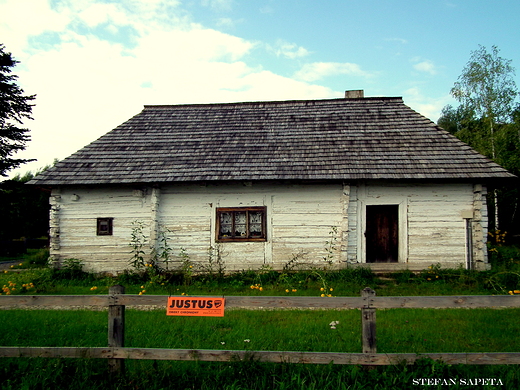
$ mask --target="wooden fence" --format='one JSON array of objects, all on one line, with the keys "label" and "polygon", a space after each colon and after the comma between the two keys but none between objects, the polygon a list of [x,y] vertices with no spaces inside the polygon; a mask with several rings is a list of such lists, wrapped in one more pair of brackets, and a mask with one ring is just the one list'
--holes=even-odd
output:
[{"label": "wooden fence", "polygon": [[273,362],[325,364],[386,365],[403,363],[412,364],[418,359],[425,358],[442,361],[449,364],[520,364],[520,353],[405,353],[377,353],[376,336],[376,309],[412,308],[520,308],[520,296],[503,295],[499,296],[425,296],[403,297],[378,297],[372,289],[367,288],[362,291],[360,297],[276,297],[254,296],[226,296],[226,308],[253,308],[276,309],[284,308],[323,309],[360,309],[362,321],[361,337],[362,341],[362,353],[303,352],[291,351],[259,351],[129,348],[124,347],[125,306],[164,306],[166,312],[167,296],[145,295],[125,295],[123,286],[113,286],[107,295],[69,296],[0,296],[0,307],[53,307],[82,306],[108,307],[108,348],[44,347],[0,347],[0,357],[94,358],[107,358],[111,372],[119,373],[124,370],[124,359],[223,361],[252,359],[265,362]]}]

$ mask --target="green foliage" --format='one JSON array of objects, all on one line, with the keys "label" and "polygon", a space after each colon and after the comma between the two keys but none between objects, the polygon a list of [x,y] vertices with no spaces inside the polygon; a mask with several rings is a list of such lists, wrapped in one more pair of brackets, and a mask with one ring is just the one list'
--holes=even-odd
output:
[{"label": "green foliage", "polygon": [[337,253],[337,238],[338,228],[335,226],[331,226],[331,230],[329,232],[329,238],[326,242],[325,245],[326,244],[325,248],[326,254],[323,258],[323,259],[328,265],[332,265],[335,257],[336,257]]},{"label": "green foliage", "polygon": [[161,228],[158,233],[159,239],[158,237],[157,249],[155,248],[152,249],[151,258],[151,263],[157,268],[159,267],[159,263],[167,271],[169,270],[169,266],[172,261],[171,255],[172,249],[169,244],[168,232],[170,234],[170,230],[166,228]]},{"label": "green foliage", "polygon": [[[452,106],[445,106],[437,123],[482,154],[490,158],[514,174],[520,174],[520,109],[516,100],[519,94],[514,78],[515,71],[510,61],[499,56],[499,49],[493,45],[489,53],[484,46],[479,46],[478,50],[473,51],[468,62],[451,90],[452,96],[456,98],[460,104],[455,110]],[[517,212],[520,195],[520,189],[517,183],[511,183],[506,186],[498,186],[488,197],[489,212],[496,217],[490,219],[493,229],[499,228],[520,233],[520,216]]]},{"label": "green foliage", "polygon": [[215,277],[220,280],[224,278],[225,275],[226,265],[224,260],[225,254],[221,245],[217,243],[215,246],[210,246],[208,249],[208,260],[207,264],[201,264],[200,267],[203,273],[206,273],[211,278]]},{"label": "green foliage", "polygon": [[144,226],[143,222],[137,220],[132,222],[132,227],[131,240],[130,245],[132,249],[132,256],[130,262],[130,264],[134,269],[139,270],[146,268],[145,256],[146,254],[143,248],[144,248],[146,240],[144,233]]},{"label": "green foliage", "polygon": [[479,45],[479,49],[471,52],[470,60],[469,60],[451,91],[451,94],[468,110],[474,111],[477,116],[482,118],[486,118],[494,123],[502,123],[509,120],[518,92],[514,78],[515,71],[511,64],[511,61],[498,56],[499,50],[496,46],[492,46],[490,54],[484,46]]},{"label": "green foliage", "polygon": [[0,219],[3,223],[0,226],[0,240],[9,240],[22,237],[29,238],[47,237],[49,225],[49,197],[47,192],[43,191],[39,188],[25,184],[35,176],[49,167],[46,167],[34,174],[29,172],[23,176],[15,176],[10,180],[6,180],[0,183]]},{"label": "green foliage", "polygon": [[18,168],[21,164],[35,160],[25,159],[16,159],[11,157],[19,151],[25,150],[26,144],[30,139],[28,133],[30,129],[18,127],[23,123],[23,119],[32,119],[31,115],[33,105],[30,103],[35,99],[35,95],[23,95],[24,91],[16,83],[17,76],[12,74],[12,69],[18,62],[13,58],[11,53],[5,51],[4,45],[0,43],[0,146],[0,176],[6,176],[6,172],[14,168]]}]

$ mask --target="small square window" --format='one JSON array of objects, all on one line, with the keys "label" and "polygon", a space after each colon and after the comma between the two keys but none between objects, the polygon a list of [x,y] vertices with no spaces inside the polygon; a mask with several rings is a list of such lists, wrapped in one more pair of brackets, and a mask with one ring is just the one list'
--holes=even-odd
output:
[{"label": "small square window", "polygon": [[97,221],[97,235],[112,235],[113,233],[113,218],[98,218]]},{"label": "small square window", "polygon": [[221,242],[230,241],[266,241],[266,207],[240,207],[238,208],[217,208],[217,240]]}]

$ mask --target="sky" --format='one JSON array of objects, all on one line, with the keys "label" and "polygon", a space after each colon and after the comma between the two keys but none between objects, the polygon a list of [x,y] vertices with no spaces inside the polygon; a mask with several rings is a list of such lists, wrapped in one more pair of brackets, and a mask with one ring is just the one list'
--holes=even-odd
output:
[{"label": "sky", "polygon": [[[140,112],[145,105],[342,98],[346,90],[363,89],[366,97],[402,97],[407,105],[435,122],[446,104],[458,105],[449,93],[473,52],[481,45],[490,51],[493,44],[499,48],[501,57],[511,60],[514,67],[520,67],[520,2],[516,0],[160,0],[0,0],[0,41],[19,63],[13,71],[26,94],[37,94],[32,119],[23,124],[31,130],[31,139],[26,150],[14,157],[38,159],[10,172],[10,176],[36,170],[58,159],[65,158]],[[514,80],[520,86],[518,72]]]}]

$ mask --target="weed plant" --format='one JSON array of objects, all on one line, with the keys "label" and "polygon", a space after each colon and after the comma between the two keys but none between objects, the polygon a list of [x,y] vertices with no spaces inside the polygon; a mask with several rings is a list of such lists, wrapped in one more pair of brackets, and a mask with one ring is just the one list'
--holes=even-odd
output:
[{"label": "weed plant", "polygon": [[[520,252],[517,247],[494,246],[490,252],[494,267],[488,271],[474,271],[461,268],[446,269],[434,264],[418,273],[405,270],[376,276],[369,268],[358,267],[335,270],[326,263],[320,267],[315,266],[307,268],[298,263],[302,255],[295,255],[281,271],[275,271],[269,265],[258,269],[225,273],[224,253],[218,248],[209,248],[211,261],[204,268],[191,261],[189,254],[182,248],[177,256],[180,266],[169,271],[160,267],[157,262],[151,263],[143,258],[141,266],[115,276],[94,274],[85,272],[80,261],[73,259],[66,259],[61,268],[26,269],[21,272],[14,272],[16,268],[24,268],[26,257],[13,266],[13,271],[7,270],[0,274],[0,286],[10,287],[9,294],[29,293],[46,294],[74,294],[107,293],[110,286],[117,284],[124,285],[128,294],[195,295],[266,295],[285,296],[289,295],[312,296],[359,296],[361,290],[368,286],[376,290],[378,296],[391,296],[513,294],[520,291]],[[35,286],[30,289],[19,288],[25,284]],[[32,256],[41,257],[43,252],[35,252]]]}]

